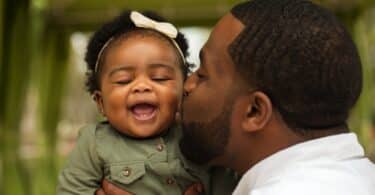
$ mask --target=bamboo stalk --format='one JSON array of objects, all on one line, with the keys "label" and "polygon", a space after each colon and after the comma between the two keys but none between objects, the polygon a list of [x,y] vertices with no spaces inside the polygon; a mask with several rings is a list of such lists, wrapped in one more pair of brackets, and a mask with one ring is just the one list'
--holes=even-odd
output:
[{"label": "bamboo stalk", "polygon": [[29,15],[29,0],[23,0],[16,1],[7,0],[4,5],[4,18],[3,39],[3,50],[2,54],[3,58],[2,79],[3,103],[2,124],[1,149],[2,161],[1,190],[0,194],[26,194],[30,186],[29,177],[25,165],[20,159],[19,152],[20,130],[20,123],[23,110],[23,106],[27,82],[23,82],[29,78],[29,38],[28,33],[30,24]]},{"label": "bamboo stalk", "polygon": [[361,96],[354,110],[352,121],[353,126],[362,144],[367,148],[369,144],[369,141],[372,122],[372,106],[374,85],[373,81],[373,68],[374,64],[371,64],[370,57],[370,48],[369,36],[366,21],[365,13],[358,18],[354,26],[354,39],[357,45],[361,59],[363,71],[363,87]]},{"label": "bamboo stalk", "polygon": [[62,26],[46,26],[47,31],[44,37],[46,41],[45,48],[43,49],[44,57],[43,67],[41,67],[39,75],[44,75],[39,78],[38,90],[39,88],[39,102],[38,106],[39,114],[38,116],[39,120],[39,128],[43,141],[43,145],[41,146],[45,152],[44,156],[39,161],[39,165],[37,169],[39,169],[38,182],[49,183],[50,189],[36,184],[35,187],[40,189],[34,189],[35,194],[53,194],[57,181],[57,163],[58,155],[56,155],[57,135],[56,131],[58,122],[60,121],[61,104],[64,94],[64,90],[67,74],[68,44],[69,46],[68,35]]},{"label": "bamboo stalk", "polygon": [[[0,0],[0,88],[3,89],[3,84],[5,80],[4,75],[5,62],[3,58],[3,52],[4,45],[3,41],[4,35],[4,22],[5,4],[4,0]],[[2,96],[0,96],[0,136],[1,138],[2,130],[3,117],[4,109],[4,101]],[[1,163],[1,159],[0,157],[0,161]],[[1,177],[0,179],[1,181]],[[1,185],[0,187],[1,189]]]}]

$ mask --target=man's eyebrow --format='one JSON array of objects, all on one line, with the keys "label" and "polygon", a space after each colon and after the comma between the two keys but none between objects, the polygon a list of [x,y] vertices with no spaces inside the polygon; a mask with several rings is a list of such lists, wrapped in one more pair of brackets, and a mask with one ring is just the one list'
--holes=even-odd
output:
[{"label": "man's eyebrow", "polygon": [[205,46],[204,48],[203,46],[199,53],[199,58],[200,62],[199,67],[206,68],[205,66],[207,58],[206,60],[205,52],[206,54],[205,50]]},{"label": "man's eyebrow", "polygon": [[204,58],[203,52],[203,48],[202,48],[199,53],[199,58],[202,63],[204,61],[203,57]]},{"label": "man's eyebrow", "polygon": [[198,67],[203,67],[204,63],[205,65],[206,59],[204,54],[205,52],[204,51],[204,47],[202,47],[202,48],[199,52],[199,59],[200,63]]},{"label": "man's eyebrow", "polygon": [[121,66],[110,71],[109,76],[111,76],[117,72],[122,71],[134,71],[135,68],[131,66],[123,65],[125,66]]}]

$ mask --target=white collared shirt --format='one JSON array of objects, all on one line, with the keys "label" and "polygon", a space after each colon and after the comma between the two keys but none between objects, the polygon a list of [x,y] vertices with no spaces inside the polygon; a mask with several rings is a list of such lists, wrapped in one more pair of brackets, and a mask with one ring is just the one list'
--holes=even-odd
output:
[{"label": "white collared shirt", "polygon": [[290,147],[276,153],[259,162],[245,173],[234,191],[233,195],[375,195],[375,165],[366,158],[362,147],[358,142],[355,133],[345,133],[343,134],[335,135],[304,142]]}]

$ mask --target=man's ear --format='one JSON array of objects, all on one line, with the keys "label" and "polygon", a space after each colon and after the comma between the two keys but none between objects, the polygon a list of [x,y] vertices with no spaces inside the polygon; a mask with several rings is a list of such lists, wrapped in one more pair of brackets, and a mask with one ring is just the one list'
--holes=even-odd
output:
[{"label": "man's ear", "polygon": [[92,95],[92,97],[95,102],[97,106],[98,111],[104,116],[105,116],[103,101],[101,93],[101,91],[96,90]]},{"label": "man's ear", "polygon": [[252,132],[262,130],[267,124],[270,120],[272,115],[273,110],[272,108],[272,104],[269,97],[265,94],[262,92],[259,91],[249,94],[246,111],[246,116],[245,116],[243,121],[242,122],[242,127],[245,131]]}]

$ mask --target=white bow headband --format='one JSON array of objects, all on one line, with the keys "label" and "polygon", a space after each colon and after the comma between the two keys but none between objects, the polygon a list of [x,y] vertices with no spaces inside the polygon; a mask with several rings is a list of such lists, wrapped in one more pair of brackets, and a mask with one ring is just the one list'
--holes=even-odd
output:
[{"label": "white bow headband", "polygon": [[[152,29],[161,33],[165,35],[170,38],[170,39],[177,49],[179,53],[180,54],[184,64],[186,64],[185,59],[185,58],[182,51],[175,40],[174,40],[177,36],[178,35],[178,31],[175,26],[169,23],[165,22],[158,22],[151,19],[147,17],[136,11],[132,11],[130,15],[130,18],[136,27],[150,29]],[[95,72],[97,72],[99,67],[99,61],[101,57],[103,52],[113,39],[113,37],[112,37],[103,46],[98,54],[97,60],[95,66]]]}]

